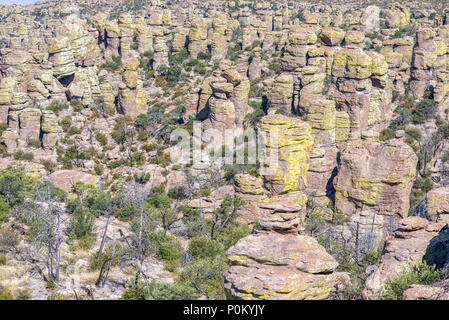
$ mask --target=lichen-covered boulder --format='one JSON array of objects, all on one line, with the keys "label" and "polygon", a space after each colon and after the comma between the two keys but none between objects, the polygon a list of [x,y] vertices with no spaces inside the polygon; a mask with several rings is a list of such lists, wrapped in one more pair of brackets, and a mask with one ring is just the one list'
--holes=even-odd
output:
[{"label": "lichen-covered boulder", "polygon": [[[262,213],[261,217],[259,221],[261,227],[265,230],[271,230],[282,233],[292,232],[296,234],[299,230],[303,230],[303,224],[305,213],[305,207],[293,202],[282,200],[284,201],[266,202],[261,203],[260,206]],[[273,200],[271,198],[267,201]]]},{"label": "lichen-covered boulder", "polygon": [[48,176],[49,181],[56,187],[60,188],[69,193],[72,189],[73,184],[77,182],[81,182],[85,184],[92,185],[96,185],[98,181],[98,177],[90,174],[75,170],[59,170],[54,172]]},{"label": "lichen-covered boulder", "polygon": [[234,176],[235,184],[235,190],[238,195],[246,202],[246,205],[239,209],[239,215],[238,220],[243,223],[249,224],[253,224],[260,219],[260,210],[259,206],[261,202],[267,199],[269,192],[264,188],[263,181],[262,177],[255,177],[251,175],[247,174],[238,174]]},{"label": "lichen-covered boulder", "polygon": [[225,286],[231,295],[239,298],[251,300],[256,299],[271,299],[312,300],[325,299],[333,288],[335,277],[332,273],[336,268],[338,264],[314,238],[300,235],[283,235],[276,233],[260,232],[241,239],[226,252],[233,265],[225,274]]},{"label": "lichen-covered boulder", "polygon": [[405,300],[449,300],[449,291],[448,289],[449,285],[449,281],[446,280],[441,282],[434,285],[419,285],[413,284],[411,287],[404,291],[402,299]]},{"label": "lichen-covered boulder", "polygon": [[117,109],[119,113],[133,117],[137,117],[141,113],[145,111],[147,105],[148,97],[145,91],[140,88],[134,89],[129,88],[124,85],[119,91]]},{"label": "lichen-covered boulder", "polygon": [[3,132],[1,137],[1,141],[6,147],[6,151],[11,154],[15,153],[17,151],[18,145],[18,141],[19,137],[18,133],[10,128],[8,128]]},{"label": "lichen-covered boulder", "polygon": [[332,69],[332,75],[337,77],[341,77],[353,79],[365,79],[370,77],[372,73],[372,58],[366,53],[362,49],[358,48],[351,49],[343,49],[336,53]]},{"label": "lichen-covered boulder", "polygon": [[391,28],[398,27],[402,27],[407,25],[410,24],[410,13],[408,9],[403,5],[396,3],[394,3],[389,5],[387,9],[384,10],[385,16],[385,20],[387,27]]},{"label": "lichen-covered boulder", "polygon": [[325,44],[329,46],[338,46],[342,42],[345,37],[345,31],[339,28],[326,27],[321,30],[320,36],[320,40]]},{"label": "lichen-covered boulder", "polygon": [[41,123],[41,110],[32,108],[28,108],[23,110],[19,114],[19,121],[20,129],[19,133],[21,141],[27,141],[31,139],[35,139],[35,140],[39,139]]},{"label": "lichen-covered boulder", "polygon": [[76,69],[75,65],[75,61],[71,44],[70,38],[66,37],[58,37],[49,40],[48,48],[47,48],[49,55],[49,61],[52,63],[53,73],[56,77],[62,77],[72,75]]},{"label": "lichen-covered boulder", "polygon": [[276,77],[274,81],[265,81],[264,84],[265,88],[263,89],[267,92],[268,108],[268,113],[273,114],[282,107],[285,111],[289,112],[291,108],[292,99],[293,95],[294,83],[294,79],[292,75],[288,73],[283,73],[277,77]]},{"label": "lichen-covered boulder", "polygon": [[380,10],[379,6],[371,5],[367,7],[364,9],[361,19],[361,23],[363,27],[363,31],[367,32],[371,32],[377,30],[379,30],[380,26]]},{"label": "lichen-covered boulder", "polygon": [[431,219],[436,219],[437,215],[445,213],[449,213],[449,187],[441,187],[434,189],[430,190],[426,195],[427,213]]},{"label": "lichen-covered boulder", "polygon": [[378,210],[379,214],[391,216],[407,217],[409,208],[409,195],[416,173],[417,156],[409,146],[400,140],[392,140],[385,142],[380,142],[361,140],[346,142],[341,147],[340,163],[338,167],[338,174],[334,182],[336,192],[335,201],[337,211],[349,216],[363,208]]},{"label": "lichen-covered boulder", "polygon": [[207,25],[205,20],[200,18],[196,18],[192,20],[189,36],[189,40],[188,49],[190,54],[193,59],[197,58],[198,54],[204,51],[207,47],[207,41],[206,43],[207,35]]},{"label": "lichen-covered boulder", "polygon": [[309,160],[314,141],[311,130],[311,126],[307,123],[297,118],[293,118],[278,114],[275,114],[262,117],[260,128],[265,131],[271,136],[277,135],[277,139],[267,139],[266,152],[268,158],[270,153],[274,153],[280,157],[274,161],[268,161],[268,166],[269,174],[264,177],[266,186],[273,194],[286,193],[293,191],[302,190],[307,186],[307,181],[306,177],[309,166]]}]

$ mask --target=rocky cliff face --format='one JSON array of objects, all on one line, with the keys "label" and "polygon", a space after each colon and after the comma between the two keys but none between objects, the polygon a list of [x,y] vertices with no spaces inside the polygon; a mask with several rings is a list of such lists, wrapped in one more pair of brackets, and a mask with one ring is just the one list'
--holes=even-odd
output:
[{"label": "rocky cliff face", "polygon": [[[151,194],[155,190],[171,197],[176,215],[172,234],[180,238],[187,253],[189,240],[188,210],[200,211],[201,231],[218,221],[211,219],[229,195],[246,201],[237,211],[236,221],[248,225],[252,232],[225,244],[231,265],[224,277],[227,294],[244,299],[326,299],[335,289],[338,271],[347,271],[337,252],[348,252],[358,259],[377,252],[382,258],[367,280],[363,298],[381,298],[386,283],[409,263],[421,262],[432,241],[444,227],[449,209],[448,172],[449,24],[448,8],[431,3],[379,4],[293,1],[281,4],[269,2],[172,1],[169,6],[158,1],[81,1],[74,5],[69,1],[50,1],[31,6],[0,6],[0,169],[22,163],[25,172],[73,194],[75,182],[101,186],[113,195],[133,180]],[[235,164],[236,150],[230,150],[232,164],[213,156],[225,153],[230,145],[221,146],[219,136],[226,131],[243,134],[247,128],[279,137],[276,145],[269,142],[253,163]],[[186,130],[194,139],[183,143],[204,149],[209,142],[212,146],[198,162],[193,154],[187,163],[175,164],[168,159],[177,152],[171,134],[177,129]],[[444,289],[413,286],[405,297],[422,297]],[[276,164],[263,164],[262,157],[277,156]],[[201,136],[208,129],[218,130],[211,136]],[[198,132],[193,123],[202,123]]]}]

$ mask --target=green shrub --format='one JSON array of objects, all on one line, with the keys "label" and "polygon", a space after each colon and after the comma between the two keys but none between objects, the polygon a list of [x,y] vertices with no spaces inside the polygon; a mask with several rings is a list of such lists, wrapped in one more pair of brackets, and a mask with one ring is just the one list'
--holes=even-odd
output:
[{"label": "green shrub", "polygon": [[202,188],[201,190],[200,188],[200,196],[203,197],[210,197],[212,192],[210,189],[206,189]]},{"label": "green shrub", "polygon": [[226,55],[226,59],[228,59],[234,62],[236,62],[242,52],[242,50],[239,43],[237,43],[236,41],[235,46],[228,46],[227,52]]},{"label": "green shrub", "polygon": [[25,197],[30,195],[32,190],[32,186],[34,181],[28,176],[24,172],[21,168],[9,167],[10,168],[0,171],[0,194],[5,198],[7,203],[12,207],[19,204],[23,203]]},{"label": "green shrub", "polygon": [[79,134],[81,133],[81,129],[74,126],[71,126],[67,131],[66,133],[69,137],[73,135]]},{"label": "green shrub", "polygon": [[57,165],[56,163],[50,160],[42,160],[41,163],[44,167],[46,171],[47,170],[50,173],[54,172]]},{"label": "green shrub", "polygon": [[107,247],[102,253],[100,259],[98,259],[98,252],[93,253],[90,257],[89,262],[89,270],[92,271],[100,270],[102,266],[106,260],[110,259],[110,267],[111,266],[115,265],[119,262],[119,258],[115,258],[111,259],[113,255],[113,251],[116,254],[122,250],[122,247],[120,243],[116,243],[115,252],[112,245]]},{"label": "green shrub", "polygon": [[430,99],[423,99],[417,104],[415,109],[413,112],[413,117],[412,121],[415,123],[420,124],[424,123],[427,120],[431,119],[435,117],[436,109],[436,103],[434,100]]},{"label": "green shrub", "polygon": [[124,144],[128,139],[132,138],[135,134],[134,126],[134,122],[133,119],[128,116],[123,116],[121,117],[116,119],[115,122],[112,133],[111,134],[112,138],[119,144]]},{"label": "green shrub", "polygon": [[134,152],[132,155],[132,160],[134,165],[141,166],[145,163],[146,159],[145,154],[142,152]]},{"label": "green shrub", "polygon": [[157,300],[185,300],[198,299],[199,295],[193,287],[182,283],[161,283],[154,281],[150,282],[150,287],[152,299]]},{"label": "green shrub", "polygon": [[47,300],[67,300],[67,298],[64,294],[57,292],[53,292],[51,293],[47,296]]},{"label": "green shrub", "polygon": [[386,128],[380,132],[379,139],[380,141],[384,141],[392,139],[395,137],[395,134],[393,130],[389,128]]},{"label": "green shrub", "polygon": [[240,223],[236,226],[231,227],[233,228],[226,228],[225,231],[221,232],[216,235],[216,240],[222,244],[225,249],[226,250],[237,243],[240,239],[250,234],[250,229],[248,225]]},{"label": "green shrub", "polygon": [[232,166],[226,166],[224,170],[224,176],[227,181],[233,181],[234,179],[235,173],[236,175],[235,168]]},{"label": "green shrub", "polygon": [[130,221],[136,215],[137,211],[133,204],[129,204],[122,207],[117,208],[117,218],[123,221]]},{"label": "green shrub", "polygon": [[288,115],[289,113],[285,107],[280,107],[280,108],[276,110],[275,114]]},{"label": "green shrub", "polygon": [[406,130],[407,135],[414,139],[414,140],[419,141],[420,141],[422,137],[422,132],[415,128],[410,128]]},{"label": "green shrub", "polygon": [[224,254],[224,250],[222,245],[218,241],[209,239],[210,238],[203,236],[198,237],[194,237],[190,239],[188,251],[191,255],[196,258],[213,258],[220,254]]},{"label": "green shrub", "polygon": [[27,153],[21,150],[19,150],[14,154],[14,158],[15,160],[19,160],[32,161],[34,159],[34,155],[31,153]]},{"label": "green shrub", "polygon": [[128,162],[124,159],[120,159],[116,160],[110,161],[108,165],[110,169],[114,169],[126,164]]},{"label": "green shrub", "polygon": [[404,291],[408,289],[411,285],[415,284],[430,285],[442,280],[443,273],[441,271],[437,270],[435,266],[430,266],[423,262],[421,264],[413,266],[409,265],[408,264],[407,268],[400,273],[386,281],[385,290],[383,297],[387,300],[401,300],[403,296]]},{"label": "green shrub", "polygon": [[42,144],[40,140],[38,139],[29,139],[28,142],[28,146],[36,148],[41,148],[42,146]]},{"label": "green shrub", "polygon": [[12,229],[8,228],[2,228],[4,229],[0,229],[0,247],[5,249],[14,248],[20,243],[20,237],[18,233]]},{"label": "green shrub", "polygon": [[10,290],[6,289],[0,289],[0,301],[3,300],[15,300],[14,296]]},{"label": "green shrub", "polygon": [[182,247],[180,242],[174,237],[170,236],[166,236],[164,240],[160,243],[158,248],[159,250],[159,256],[162,260],[166,261],[175,260],[179,259],[181,256]]},{"label": "green shrub", "polygon": [[100,164],[95,164],[94,169],[96,175],[100,176],[102,175],[104,171],[104,167]]},{"label": "green shrub", "polygon": [[441,159],[443,161],[441,162],[445,162],[449,161],[449,152],[445,152]]},{"label": "green shrub", "polygon": [[101,67],[102,68],[106,69],[110,69],[114,71],[118,71],[121,68],[122,64],[122,60],[121,56],[113,56],[111,62],[103,64]]},{"label": "green shrub", "polygon": [[135,124],[136,128],[145,129],[150,125],[150,122],[148,114],[144,113],[142,113],[138,115],[135,121]]},{"label": "green shrub", "polygon": [[151,191],[153,193],[159,193],[161,194],[165,193],[166,188],[165,184],[160,184],[160,185],[153,187]]},{"label": "green shrub", "polygon": [[6,129],[8,129],[8,124],[6,123],[0,123],[0,138],[1,136]]},{"label": "green shrub", "polygon": [[0,265],[6,265],[7,261],[7,259],[5,255],[0,255]]},{"label": "green shrub", "polygon": [[250,165],[247,170],[247,172],[250,176],[251,175],[255,177],[258,177],[259,176],[259,172],[257,168],[253,165]]},{"label": "green shrub", "polygon": [[17,300],[29,300],[31,297],[31,290],[27,288],[23,289],[19,289],[17,292]]},{"label": "green shrub", "polygon": [[223,274],[229,267],[226,257],[218,256],[213,259],[208,258],[206,259],[196,259],[184,266],[184,267],[180,276],[184,281],[185,284],[189,284],[195,288],[198,294],[205,294],[210,299],[224,299],[225,295],[223,285]]},{"label": "green shrub", "polygon": [[180,267],[181,263],[180,259],[171,259],[173,260],[168,260],[164,261],[164,269],[170,272],[174,272],[173,273],[177,272],[178,268]]},{"label": "green shrub", "polygon": [[84,250],[88,250],[92,248],[95,244],[95,238],[92,236],[88,236],[90,237],[85,237],[77,240],[77,244],[80,249]]},{"label": "green shrub", "polygon": [[96,132],[95,137],[95,139],[99,142],[101,146],[103,146],[107,145],[108,141],[106,135],[100,132]]},{"label": "green shrub", "polygon": [[400,95],[399,91],[395,90],[392,90],[392,102],[394,102],[398,99]]},{"label": "green shrub", "polygon": [[156,150],[156,145],[154,144],[145,144],[141,146],[141,149],[147,152],[153,151]]},{"label": "green shrub", "polygon": [[84,107],[84,106],[81,100],[79,99],[72,99],[70,102],[70,104],[75,112],[81,112],[81,111]]},{"label": "green shrub", "polygon": [[433,189],[433,183],[430,177],[426,176],[427,177],[420,177],[420,176],[416,179],[414,187],[421,190],[425,192],[427,192]]},{"label": "green shrub", "polygon": [[171,204],[171,200],[169,196],[164,193],[160,192],[154,192],[153,190],[153,194],[149,197],[148,202],[148,204],[152,207],[159,209],[166,209],[170,208]]},{"label": "green shrub", "polygon": [[341,272],[347,272],[350,277],[349,281],[344,283],[344,289],[338,292],[342,299],[348,299],[353,300],[362,298],[362,292],[365,287],[365,282],[369,275],[367,272],[369,266],[378,265],[380,260],[381,254],[380,252],[373,251],[369,251],[365,254],[356,256],[353,251],[346,247],[339,244],[335,238],[328,234],[324,233],[317,237],[318,242],[325,248],[327,252],[335,258],[339,265],[336,271]]},{"label": "green shrub", "polygon": [[157,164],[162,167],[165,168],[171,164],[170,155],[168,154],[164,153],[162,154],[158,154],[155,156],[150,158],[149,161],[149,162],[153,164]]},{"label": "green shrub", "polygon": [[79,239],[91,237],[93,236],[95,216],[85,207],[79,204],[74,211],[71,217],[70,228],[70,234],[72,238]]},{"label": "green shrub", "polygon": [[139,281],[137,284],[133,283],[127,288],[123,291],[122,299],[127,300],[148,300],[148,292],[145,283]]},{"label": "green shrub", "polygon": [[260,108],[255,110],[251,113],[247,114],[245,120],[252,126],[254,126],[258,124],[262,118],[266,115],[264,111]]},{"label": "green shrub", "polygon": [[138,130],[137,133],[137,140],[143,142],[147,141],[149,137],[149,135],[147,131],[145,130]]},{"label": "green shrub", "polygon": [[52,289],[56,287],[56,283],[55,283],[54,279],[48,279],[46,283],[46,288],[48,289]]},{"label": "green shrub", "polygon": [[139,183],[140,184],[145,184],[150,181],[151,175],[149,172],[142,172],[144,173],[136,174],[135,174],[134,178],[135,182]]},{"label": "green shrub", "polygon": [[54,101],[46,108],[54,112],[56,116],[59,116],[59,113],[64,110],[69,108],[69,106],[67,102],[59,101]]},{"label": "green shrub", "polygon": [[172,199],[181,200],[186,198],[185,188],[184,190],[184,188],[180,186],[175,186],[177,187],[172,187],[168,190],[167,195],[169,197]]},{"label": "green shrub", "polygon": [[0,195],[0,225],[2,225],[2,223],[8,222],[10,215],[11,211],[11,207],[10,206],[4,197]]},{"label": "green shrub", "polygon": [[403,34],[402,30],[396,30],[394,34],[392,35],[391,36],[392,39],[403,38],[404,36],[404,32]]}]

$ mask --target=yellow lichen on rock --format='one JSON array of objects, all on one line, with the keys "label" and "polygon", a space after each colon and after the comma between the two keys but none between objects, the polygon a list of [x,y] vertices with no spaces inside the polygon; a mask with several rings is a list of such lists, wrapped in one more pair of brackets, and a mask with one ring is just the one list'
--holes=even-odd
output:
[{"label": "yellow lichen on rock", "polygon": [[278,152],[279,158],[279,163],[268,163],[268,169],[273,171],[268,178],[277,193],[285,193],[298,190],[303,186],[307,186],[306,176],[309,166],[309,160],[314,141],[311,130],[311,126],[302,120],[288,117],[278,114],[265,116],[261,122],[261,129],[265,130],[270,136],[277,135],[277,139],[271,139],[267,140],[267,156],[272,152]]}]

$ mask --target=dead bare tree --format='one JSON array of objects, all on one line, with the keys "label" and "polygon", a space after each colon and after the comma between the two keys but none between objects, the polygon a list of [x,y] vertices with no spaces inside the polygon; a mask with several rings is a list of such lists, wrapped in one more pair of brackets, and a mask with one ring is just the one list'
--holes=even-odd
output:
[{"label": "dead bare tree", "polygon": [[[65,196],[57,190],[48,180],[36,187],[33,199],[29,201],[29,204],[23,207],[27,209],[21,214],[30,226],[31,230],[33,247],[38,249],[33,253],[36,262],[43,260],[47,268],[47,277],[49,280],[58,281],[60,273],[60,248],[63,241],[62,232],[62,210],[60,203]],[[45,248],[45,254],[40,254],[44,248]]]},{"label": "dead bare tree", "polygon": [[113,261],[120,259],[122,262],[132,264],[137,270],[135,281],[136,285],[142,276],[146,286],[149,297],[150,295],[150,288],[148,278],[143,267],[145,259],[151,254],[155,252],[156,247],[151,236],[155,229],[154,216],[151,211],[147,209],[145,202],[148,196],[147,192],[143,188],[142,186],[136,183],[130,183],[124,192],[128,202],[133,203],[137,209],[138,214],[135,218],[134,229],[134,236],[125,237],[122,231],[118,230],[126,245],[124,249],[114,253],[102,263],[99,276],[96,282],[96,286],[101,286],[105,283],[109,269]]}]

